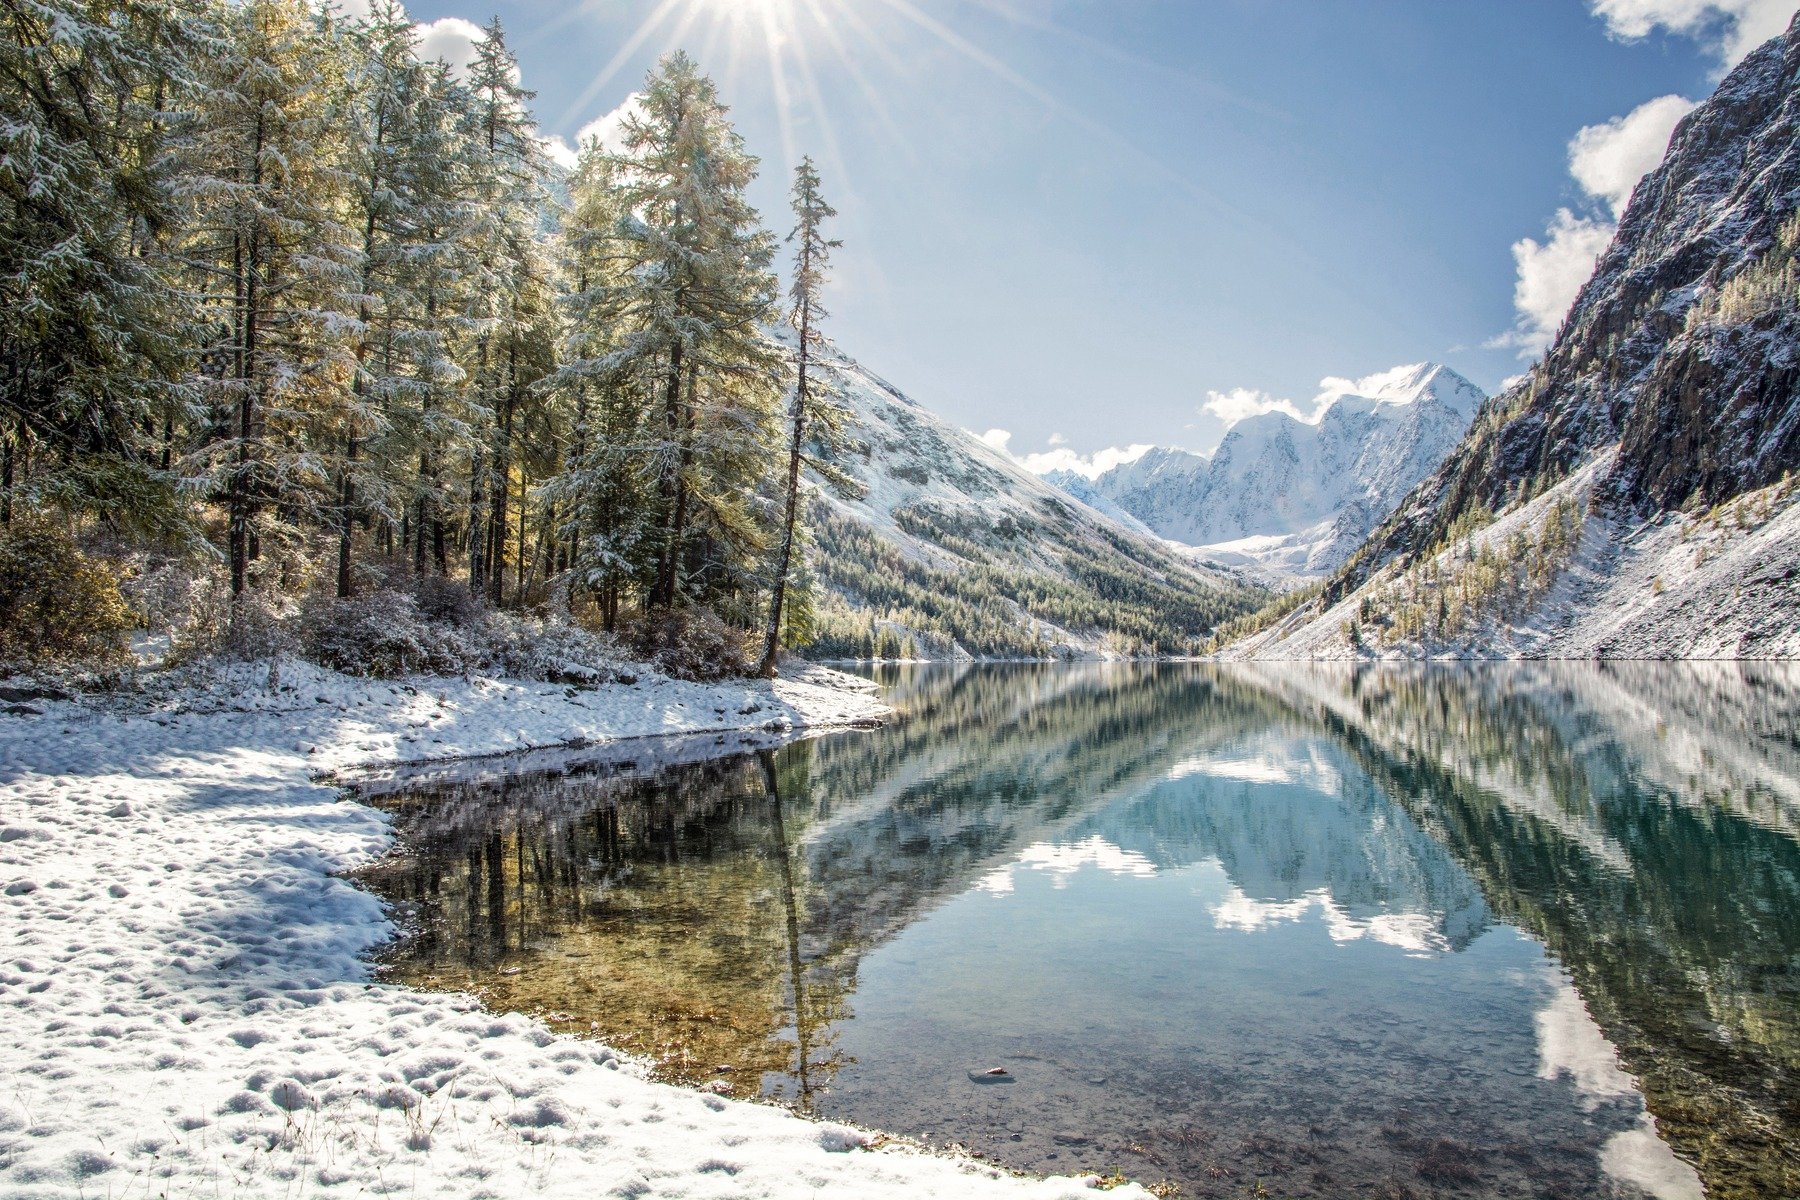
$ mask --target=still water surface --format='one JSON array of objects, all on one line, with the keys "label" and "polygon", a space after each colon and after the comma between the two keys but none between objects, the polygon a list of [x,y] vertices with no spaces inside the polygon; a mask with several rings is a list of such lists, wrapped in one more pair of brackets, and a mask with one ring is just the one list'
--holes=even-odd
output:
[{"label": "still water surface", "polygon": [[1757,1197],[1800,1196],[1800,674],[1776,667],[1568,664],[1380,669],[1084,664],[895,670],[881,676],[901,717],[887,727],[721,757],[713,739],[558,757],[478,780],[414,777],[368,790],[397,814],[402,844],[367,880],[410,919],[388,969],[420,985],[461,990],[650,1057],[662,1075],[981,1153],[1023,1170],[1112,1172],[1179,1185],[1184,1196]]}]

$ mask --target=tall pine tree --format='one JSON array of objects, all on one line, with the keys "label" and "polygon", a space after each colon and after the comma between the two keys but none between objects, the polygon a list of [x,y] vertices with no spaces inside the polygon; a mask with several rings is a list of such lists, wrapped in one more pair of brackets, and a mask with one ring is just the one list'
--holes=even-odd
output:
[{"label": "tall pine tree", "polygon": [[784,608],[791,576],[800,501],[801,472],[809,429],[823,439],[835,435],[846,414],[815,377],[816,352],[822,341],[820,322],[829,315],[821,300],[832,250],[842,244],[825,236],[824,223],[837,214],[820,193],[820,179],[809,156],[796,169],[790,199],[796,223],[788,239],[795,244],[793,279],[789,291],[791,323],[796,336],[795,383],[789,403],[787,459],[782,517],[759,673],[772,679],[777,674]]},{"label": "tall pine tree", "polygon": [[37,0],[0,10],[0,230],[0,522],[10,522],[18,509],[54,504],[67,510],[162,525],[175,517],[174,496],[160,460],[160,433],[180,405],[188,313],[160,270],[162,243],[173,213],[161,148],[164,108],[186,83],[187,64],[207,35],[203,21],[183,4],[89,4],[74,0]]},{"label": "tall pine tree", "polygon": [[651,503],[655,518],[653,569],[645,584],[646,606],[664,611],[685,600],[721,601],[740,593],[768,531],[755,502],[755,485],[767,458],[782,365],[762,332],[773,310],[772,243],[745,194],[758,162],[746,152],[712,83],[679,51],[663,60],[648,78],[638,113],[624,123],[625,152],[617,161],[621,218],[615,248],[619,283],[611,290],[607,316],[619,333],[614,366],[653,384],[641,450],[654,481]]},{"label": "tall pine tree", "polygon": [[182,174],[178,190],[190,206],[188,238],[181,253],[208,329],[203,378],[213,414],[195,457],[199,480],[225,504],[230,590],[238,598],[250,584],[249,565],[270,535],[298,541],[331,505],[333,480],[325,447],[345,434],[352,412],[357,308],[354,234],[342,220],[344,179],[331,124],[335,48],[317,13],[301,0],[250,0],[223,13],[224,35],[199,80],[194,109],[173,151]]}]

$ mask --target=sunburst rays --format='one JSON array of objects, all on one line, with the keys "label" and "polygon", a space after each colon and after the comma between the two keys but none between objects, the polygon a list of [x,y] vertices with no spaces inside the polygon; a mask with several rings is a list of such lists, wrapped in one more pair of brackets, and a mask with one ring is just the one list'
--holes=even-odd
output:
[{"label": "sunburst rays", "polygon": [[[1018,36],[1052,39],[1117,62],[1132,57],[1086,33],[1066,28],[1026,5],[1004,0],[974,0],[975,21],[958,28],[932,10],[932,0],[655,0],[645,17],[567,107],[557,124],[566,128],[594,116],[595,102],[623,89],[616,77],[648,49],[693,48],[730,96],[767,89],[779,133],[784,168],[791,169],[803,152],[818,156],[846,193],[856,192],[843,151],[845,129],[878,138],[910,164],[922,162],[921,132],[898,117],[889,98],[930,87],[927,50],[944,50],[1089,137],[1134,161],[1146,175],[1164,179],[1219,217],[1265,237],[1276,236],[1257,218],[1077,105],[1066,101],[1007,58],[1005,43]],[[585,0],[528,36],[530,42],[546,38],[617,0]],[[1217,103],[1238,106],[1245,103],[1210,82],[1157,67],[1198,87]],[[836,105],[827,103],[821,73],[834,73]],[[988,30],[985,39],[965,30],[973,23]]]}]

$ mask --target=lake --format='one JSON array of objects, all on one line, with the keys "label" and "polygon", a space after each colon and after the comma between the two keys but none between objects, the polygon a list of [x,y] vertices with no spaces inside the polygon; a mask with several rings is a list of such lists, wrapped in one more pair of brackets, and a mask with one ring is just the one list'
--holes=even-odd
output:
[{"label": "lake", "polygon": [[406,932],[381,964],[390,979],[465,992],[645,1057],[660,1077],[977,1153],[1023,1171],[1122,1174],[1204,1197],[1771,1197],[1800,1195],[1800,671],[1747,664],[1509,664],[1394,667],[1091,663],[894,668],[878,674],[900,716],[882,730],[837,733],[776,748],[716,737],[571,752],[372,782],[364,797],[395,813],[400,846],[363,879],[393,904]]}]

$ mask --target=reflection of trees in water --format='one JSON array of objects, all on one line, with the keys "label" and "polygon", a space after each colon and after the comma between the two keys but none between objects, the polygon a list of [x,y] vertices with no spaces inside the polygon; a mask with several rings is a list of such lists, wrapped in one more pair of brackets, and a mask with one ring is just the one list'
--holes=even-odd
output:
[{"label": "reflection of trees in water", "polygon": [[412,911],[411,932],[391,953],[393,969],[415,983],[475,990],[492,1006],[538,1013],[560,1028],[594,1032],[657,1059],[670,1077],[700,1081],[727,1064],[734,1092],[756,1094],[765,1075],[790,1077],[800,1100],[833,1073],[830,1026],[846,1014],[860,956],[939,901],[966,890],[976,877],[1132,788],[1143,786],[1203,740],[1243,732],[1206,678],[1189,670],[1092,667],[923,672],[901,689],[904,719],[878,732],[834,735],[764,756],[746,754],[662,771],[651,761],[424,787],[386,801],[398,816],[401,852],[367,873],[372,887]]},{"label": "reflection of trees in water", "polygon": [[[1218,855],[1241,886],[1277,893],[1319,877],[1351,903],[1421,905],[1438,919],[1455,910],[1447,942],[1459,948],[1482,919],[1461,872],[1476,880],[1494,914],[1537,935],[1568,967],[1591,1012],[1639,1079],[1665,1134],[1720,1196],[1799,1195],[1800,983],[1800,820],[1800,696],[1791,673],[1662,666],[1360,669],[1084,666],[920,671],[897,680],[892,694],[905,717],[879,732],[833,735],[776,752],[663,770],[652,762],[425,788],[395,801],[404,851],[371,874],[383,894],[416,907],[419,930],[395,950],[396,968],[414,982],[480,989],[491,1006],[531,1011],[659,1058],[667,1075],[698,1082],[729,1063],[731,1088],[748,1096],[768,1085],[803,1102],[841,1066],[832,1042],[867,950],[1031,846],[1092,825],[1118,840],[1116,801],[1172,794],[1171,768],[1198,755],[1312,740],[1334,748],[1368,779],[1340,797],[1346,838],[1398,807],[1455,859],[1403,827],[1403,846],[1367,846],[1291,868],[1261,862],[1255,815],[1158,803],[1141,835],[1149,857],[1191,862],[1197,846]],[[1294,808],[1288,842],[1306,849],[1305,812]]]},{"label": "reflection of trees in water", "polygon": [[756,755],[662,773],[640,764],[575,778],[555,773],[448,786],[408,797],[398,813],[404,851],[370,871],[371,885],[412,913],[411,932],[393,949],[392,967],[413,983],[475,990],[491,1007],[538,1013],[559,1029],[603,1034],[614,1044],[654,1057],[669,1076],[695,1082],[722,1077],[735,1092],[755,1095],[764,1072],[794,1072],[797,1048],[809,1054],[803,1075],[828,1079],[833,1065],[823,1027],[839,1017],[848,981],[831,961],[810,962],[803,980],[794,973],[795,923],[782,917],[805,885],[793,876],[785,825]]},{"label": "reflection of trees in water", "polygon": [[1320,671],[1248,667],[1231,672],[1248,688],[1286,699],[1303,720],[1332,732],[1373,778],[1477,878],[1495,913],[1535,934],[1566,965],[1589,1010],[1639,1081],[1667,1141],[1698,1166],[1713,1197],[1800,1195],[1800,845],[1790,835],[1797,797],[1780,782],[1793,779],[1799,711],[1792,671],[1573,666]]}]

